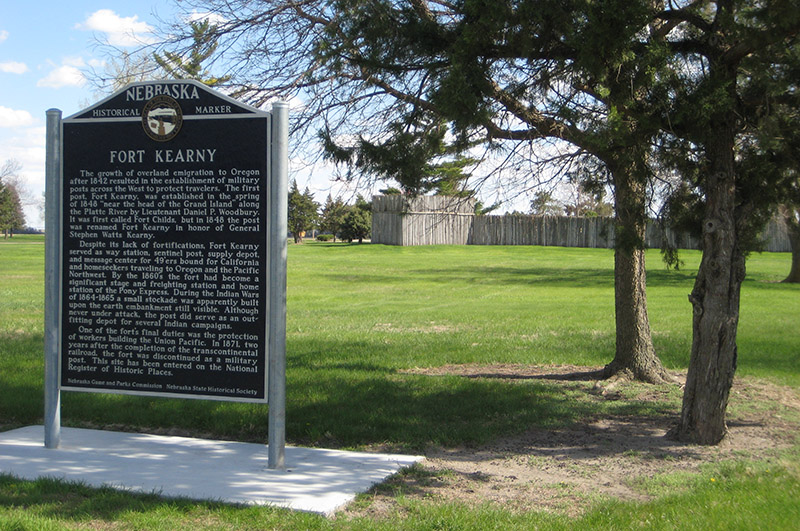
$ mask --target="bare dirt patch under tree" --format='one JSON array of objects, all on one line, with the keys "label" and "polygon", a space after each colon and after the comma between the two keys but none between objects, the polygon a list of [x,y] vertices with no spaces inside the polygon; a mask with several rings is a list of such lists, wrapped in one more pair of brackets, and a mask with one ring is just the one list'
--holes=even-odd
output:
[{"label": "bare dirt patch under tree", "polygon": [[[800,394],[793,389],[750,378],[738,378],[733,386],[728,413],[728,435],[719,446],[700,446],[669,440],[664,436],[678,419],[682,389],[679,385],[614,384],[608,387],[596,377],[602,369],[571,366],[551,366],[545,367],[499,364],[495,365],[458,365],[406,371],[410,373],[429,375],[459,375],[469,378],[497,378],[524,385],[526,381],[547,381],[571,391],[580,390],[587,401],[643,401],[658,404],[649,415],[603,415],[554,429],[531,428],[517,435],[496,440],[483,446],[454,448],[430,447],[425,453],[427,459],[422,465],[375,488],[360,502],[352,505],[346,512],[351,515],[374,515],[388,514],[399,508],[398,498],[422,500],[462,502],[471,505],[489,503],[513,510],[547,510],[572,515],[579,514],[598,498],[609,497],[625,500],[647,500],[647,490],[637,486],[643,480],[661,474],[684,471],[698,471],[702,465],[732,459],[777,460],[781,451],[796,443],[800,418]],[[673,372],[676,381],[683,382],[686,374]]]}]

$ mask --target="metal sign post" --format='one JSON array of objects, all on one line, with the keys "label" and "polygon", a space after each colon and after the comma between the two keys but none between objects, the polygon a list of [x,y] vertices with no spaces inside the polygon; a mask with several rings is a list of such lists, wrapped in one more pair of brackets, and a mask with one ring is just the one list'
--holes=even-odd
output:
[{"label": "metal sign post", "polygon": [[56,109],[47,110],[46,141],[46,167],[45,218],[46,232],[45,263],[45,346],[44,357],[45,377],[44,386],[45,410],[44,414],[45,432],[45,448],[59,448],[61,438],[60,421],[59,350],[60,322],[59,316],[61,285],[60,229],[61,177],[61,111]]},{"label": "metal sign post", "polygon": [[270,221],[275,229],[271,232],[270,251],[270,259],[273,269],[269,290],[270,310],[271,315],[269,333],[269,442],[268,465],[270,469],[285,469],[285,433],[286,357],[286,279],[288,216],[288,103],[277,103],[273,105],[272,140],[272,181],[270,191],[272,208]]}]

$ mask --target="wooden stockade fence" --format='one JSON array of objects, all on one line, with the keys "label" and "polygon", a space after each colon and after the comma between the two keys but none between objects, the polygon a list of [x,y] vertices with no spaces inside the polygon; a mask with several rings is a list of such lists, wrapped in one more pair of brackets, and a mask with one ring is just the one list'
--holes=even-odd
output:
[{"label": "wooden stockade fence", "polygon": [[577,247],[613,247],[613,225],[608,218],[594,218],[543,216],[505,215],[503,216],[476,216],[474,220],[473,239],[472,243],[478,245],[531,245]]},{"label": "wooden stockade fence", "polygon": [[471,244],[475,205],[475,199],[446,196],[421,196],[413,198],[397,194],[398,195],[374,196],[372,206],[372,243],[379,243],[404,246],[446,244]]},{"label": "wooden stockade fence", "polygon": [[[470,245],[529,245],[606,248],[614,248],[614,221],[609,218],[586,218],[567,216],[530,216],[526,215],[478,216],[474,214],[475,200],[444,196],[423,196],[412,198],[401,195],[373,196],[372,242],[399,246],[447,244]],[[660,248],[664,234],[677,249],[696,249],[700,246],[697,239],[670,229],[663,231],[655,222],[647,224],[646,245],[650,248]],[[782,222],[771,220],[763,234],[764,250],[774,252],[790,252],[791,248],[786,229]]]}]

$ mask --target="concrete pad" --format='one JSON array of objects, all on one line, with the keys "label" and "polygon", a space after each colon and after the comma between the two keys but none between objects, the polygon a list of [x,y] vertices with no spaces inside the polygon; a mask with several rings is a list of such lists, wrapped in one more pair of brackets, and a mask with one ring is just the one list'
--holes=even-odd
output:
[{"label": "concrete pad", "polygon": [[93,486],[108,486],[128,490],[156,493],[165,496],[256,505],[269,505],[329,515],[349,502],[356,496],[400,470],[425,458],[416,456],[365,453],[286,446],[286,471],[269,470],[267,446],[259,444],[69,428],[62,428],[60,449],[44,448],[44,426],[31,426],[0,433],[0,471],[25,479],[48,477],[77,481]]}]

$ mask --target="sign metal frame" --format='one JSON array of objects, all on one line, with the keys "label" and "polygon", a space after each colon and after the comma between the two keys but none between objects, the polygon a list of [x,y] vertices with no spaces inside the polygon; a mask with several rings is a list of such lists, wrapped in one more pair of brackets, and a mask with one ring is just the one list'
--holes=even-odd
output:
[{"label": "sign metal frame", "polygon": [[[45,446],[55,449],[60,443],[60,390],[248,402],[270,402],[270,468],[283,468],[285,393],[286,228],[288,165],[288,106],[282,102],[274,104],[271,113],[248,106],[193,80],[167,80],[131,84],[98,103],[63,120],[58,109],[50,109],[47,114],[46,256],[45,409]],[[121,150],[119,157],[140,162],[149,148],[142,142],[149,142],[155,147],[171,147],[176,137],[195,135],[185,145],[189,145],[204,134],[197,132],[207,125],[215,131],[235,131],[235,120],[247,120],[240,123],[263,123],[264,140],[254,142],[265,146],[262,159],[262,207],[267,209],[258,215],[267,226],[256,233],[265,235],[258,252],[265,261],[258,273],[262,292],[258,304],[267,314],[259,328],[263,342],[259,340],[259,350],[263,349],[263,389],[257,398],[204,393],[168,392],[139,389],[121,389],[105,386],[65,385],[62,379],[65,279],[66,274],[64,233],[70,206],[65,204],[65,164],[75,170],[67,159],[72,152],[65,152],[65,129],[97,126],[116,127],[123,123],[126,133],[137,121],[146,129],[140,135],[151,137],[146,141],[138,139],[135,148]],[[195,100],[193,108],[173,110],[169,107],[182,98]],[[142,107],[151,101],[153,131],[147,132],[148,116],[142,117]],[[160,162],[172,162],[176,155],[171,150]],[[123,147],[130,134],[118,140]],[[234,233],[230,238],[247,238]]]}]

